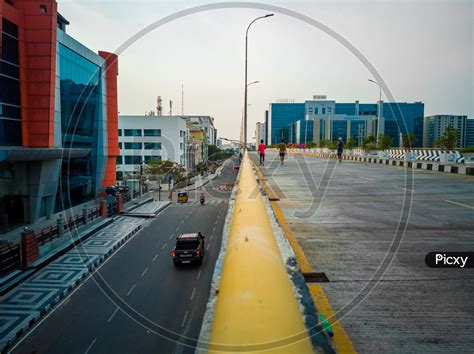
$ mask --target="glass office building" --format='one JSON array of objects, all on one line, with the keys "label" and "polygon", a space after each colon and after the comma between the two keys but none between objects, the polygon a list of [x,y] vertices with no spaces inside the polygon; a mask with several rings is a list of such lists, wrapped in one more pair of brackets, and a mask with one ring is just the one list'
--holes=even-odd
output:
[{"label": "glass office building", "polygon": [[117,57],[113,54],[105,52],[94,53],[65,32],[69,23],[57,11],[57,3],[53,0],[46,0],[40,2],[3,2],[0,8],[1,51],[0,66],[0,235],[25,225],[34,226],[39,220],[55,220],[55,213],[73,213],[71,208],[98,203],[100,194],[104,187],[115,183],[116,157],[119,153],[118,147],[117,86]]},{"label": "glass office building", "polygon": [[[270,103],[268,112],[266,110],[267,133],[270,139],[268,144],[274,144],[282,137],[287,141],[291,140],[296,142],[296,132],[293,128],[297,121],[314,120],[320,122],[314,124],[313,141],[327,140],[334,141],[340,137],[345,141],[351,136],[357,141],[366,136],[382,134],[388,135],[392,139],[394,146],[398,146],[400,139],[400,133],[405,135],[409,132],[413,132],[417,140],[416,146],[422,146],[424,105],[422,102],[406,103],[389,103],[385,102],[371,103],[360,103],[356,101],[352,103],[338,103],[333,100],[308,100],[303,103]],[[379,126],[381,132],[376,132]],[[378,125],[379,114],[381,118]]]},{"label": "glass office building", "polygon": [[474,147],[474,118],[468,118],[466,121],[466,147]]}]

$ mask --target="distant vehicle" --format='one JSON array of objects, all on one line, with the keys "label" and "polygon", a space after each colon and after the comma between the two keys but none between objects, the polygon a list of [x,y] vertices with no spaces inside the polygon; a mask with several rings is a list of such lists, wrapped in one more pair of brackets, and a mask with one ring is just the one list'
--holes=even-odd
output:
[{"label": "distant vehicle", "polygon": [[177,198],[178,203],[187,203],[187,202],[189,198],[188,193],[186,192],[182,192],[178,193],[178,200]]},{"label": "distant vehicle", "polygon": [[128,194],[129,192],[129,187],[124,185],[120,185],[114,186],[116,185],[112,185],[105,188],[105,193],[110,196],[115,196],[118,194]]},{"label": "distant vehicle", "polygon": [[188,264],[195,263],[201,266],[205,252],[204,249],[204,236],[199,232],[196,233],[192,233],[182,234],[176,238],[176,242],[174,250],[172,251],[172,255],[173,261],[175,266],[188,263]]}]

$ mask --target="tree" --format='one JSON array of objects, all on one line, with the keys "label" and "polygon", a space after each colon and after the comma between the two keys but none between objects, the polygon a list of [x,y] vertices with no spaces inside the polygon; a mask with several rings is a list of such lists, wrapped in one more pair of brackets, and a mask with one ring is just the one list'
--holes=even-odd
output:
[{"label": "tree", "polygon": [[364,137],[362,144],[363,149],[367,151],[370,150],[375,150],[377,144],[376,139],[373,135],[368,135],[370,136]]},{"label": "tree", "polygon": [[321,140],[319,143],[319,147],[321,148],[325,148],[328,144],[328,141],[324,140]]},{"label": "tree", "polygon": [[356,142],[354,138],[354,137],[351,136],[346,142],[344,146],[346,149],[350,149],[349,150],[354,148],[356,144]]},{"label": "tree", "polygon": [[417,141],[414,133],[412,132],[407,132],[409,133],[405,136],[403,136],[403,144],[406,149],[411,149],[415,146],[416,142]]},{"label": "tree", "polygon": [[442,136],[438,139],[435,139],[435,140],[434,144],[444,149],[450,150],[456,147],[457,139],[457,130],[453,127],[450,125],[445,128],[445,129]]},{"label": "tree", "polygon": [[388,136],[380,133],[378,143],[378,147],[380,150],[384,150],[388,149],[392,146],[393,140]]}]

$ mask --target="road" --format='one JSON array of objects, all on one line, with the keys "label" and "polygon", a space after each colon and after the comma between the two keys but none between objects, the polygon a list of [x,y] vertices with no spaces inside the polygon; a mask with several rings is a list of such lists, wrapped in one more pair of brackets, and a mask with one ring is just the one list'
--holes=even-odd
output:
[{"label": "road", "polygon": [[474,177],[420,170],[405,172],[405,168],[348,161],[337,163],[333,160],[292,155],[281,167],[275,153],[268,152],[265,166],[262,170],[267,181],[280,199],[278,204],[315,272],[326,272],[330,283],[320,283],[358,352],[414,352],[425,353],[446,352],[471,353],[474,346],[474,303],[471,298],[474,291],[474,274],[472,269],[432,269],[427,267],[424,260],[427,253],[435,251],[474,251]]},{"label": "road", "polygon": [[[230,192],[219,192],[215,190],[220,183],[234,183],[237,174],[228,163],[223,170],[221,176],[207,186],[207,203],[202,207],[193,196],[188,205],[178,205],[174,203],[155,218],[144,221],[144,228],[132,238],[100,267],[97,271],[31,330],[23,336],[13,349],[15,353],[193,353],[208,299],[214,266],[220,249],[223,226]],[[200,231],[206,236],[207,253],[202,266],[186,266],[175,268],[171,258],[175,237],[180,233]]]}]

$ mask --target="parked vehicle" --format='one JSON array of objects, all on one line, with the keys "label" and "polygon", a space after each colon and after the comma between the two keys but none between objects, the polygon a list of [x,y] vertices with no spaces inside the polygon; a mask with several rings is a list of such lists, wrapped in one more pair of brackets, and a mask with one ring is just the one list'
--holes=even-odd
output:
[{"label": "parked vehicle", "polygon": [[189,198],[188,193],[186,192],[182,192],[178,193],[178,200],[177,198],[178,203],[187,203],[187,202]]}]

